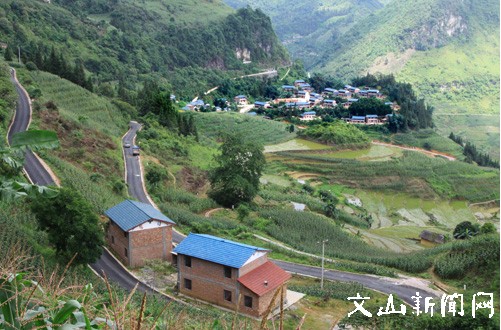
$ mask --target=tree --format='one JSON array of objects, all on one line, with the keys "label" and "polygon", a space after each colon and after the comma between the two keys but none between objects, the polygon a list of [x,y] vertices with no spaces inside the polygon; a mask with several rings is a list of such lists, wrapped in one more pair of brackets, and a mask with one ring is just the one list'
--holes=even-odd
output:
[{"label": "tree", "polygon": [[259,185],[259,181],[265,162],[263,151],[263,146],[252,141],[248,141],[244,140],[243,135],[223,135],[223,142],[219,148],[220,154],[214,158],[218,166],[210,171],[209,178],[211,184],[210,197],[220,204],[228,207],[240,204],[242,202],[249,202],[254,198],[258,191]]},{"label": "tree", "polygon": [[487,234],[496,233],[496,228],[494,224],[492,223],[485,223],[480,229],[480,233],[483,234]]},{"label": "tree", "polygon": [[5,51],[4,56],[5,61],[12,61],[14,56],[14,55],[10,46],[8,46]]},{"label": "tree", "polygon": [[460,223],[455,227],[453,234],[453,237],[457,239],[467,239],[478,234],[479,230],[479,226],[473,224],[469,221],[465,221]]},{"label": "tree", "polygon": [[51,243],[55,248],[63,263],[68,262],[77,253],[74,264],[84,264],[91,263],[97,260],[102,252],[102,246],[104,242],[104,235],[102,230],[99,225],[99,219],[93,211],[92,207],[77,191],[67,188],[62,188],[59,192],[58,196],[54,198],[47,198],[43,196],[39,196],[31,201],[31,209],[36,216],[38,221],[39,227],[47,232]]}]

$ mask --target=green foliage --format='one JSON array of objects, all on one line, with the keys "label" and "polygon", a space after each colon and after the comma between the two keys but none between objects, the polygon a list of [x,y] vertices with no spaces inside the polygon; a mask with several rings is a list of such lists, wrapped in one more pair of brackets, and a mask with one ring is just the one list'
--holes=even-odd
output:
[{"label": "green foliage", "polygon": [[490,269],[498,267],[500,260],[499,247],[499,237],[492,235],[482,235],[470,240],[464,241],[456,241],[460,244],[453,245],[451,251],[440,256],[434,261],[434,270],[440,277],[448,279],[461,279],[473,274],[473,276],[480,274],[485,271],[490,271]]},{"label": "green foliage", "polygon": [[376,190],[388,190],[398,192],[404,192],[423,198],[432,198],[437,195],[448,198],[462,198],[472,201],[485,201],[499,198],[499,170],[481,168],[463,162],[434,158],[411,151],[404,151],[403,157],[386,161],[375,161],[369,162],[350,159],[335,159],[313,153],[301,152],[281,152],[276,154],[285,158],[283,163],[289,170],[310,173],[316,173],[334,182],[341,182],[348,186]]},{"label": "green foliage", "polygon": [[476,225],[473,224],[469,221],[466,221],[459,223],[455,228],[453,232],[453,237],[457,239],[467,239],[478,234],[479,230],[479,225],[475,224]]},{"label": "green foliage", "polygon": [[47,231],[51,244],[53,244],[58,254],[63,262],[67,262],[76,254],[74,261],[76,265],[91,263],[98,259],[102,252],[102,246],[104,243],[104,235],[102,229],[99,225],[99,220],[92,209],[91,205],[83,199],[81,195],[74,190],[66,188],[62,188],[57,197],[50,198],[39,197],[31,201],[31,209],[36,215],[41,229]]},{"label": "green foliage", "polygon": [[278,143],[287,141],[295,137],[296,133],[290,133],[284,129],[288,126],[284,123],[268,120],[261,118],[252,117],[247,115],[234,113],[195,113],[194,118],[200,136],[206,138],[217,139],[222,132],[239,132],[244,135],[246,139],[256,141],[265,145]]},{"label": "green foliage", "polygon": [[327,123],[320,125],[310,126],[305,130],[299,132],[300,136],[316,140],[325,143],[339,145],[353,145],[366,146],[370,141],[366,134],[359,129],[354,125],[352,125],[339,121],[332,123]]},{"label": "green foliage", "polygon": [[135,94],[135,85],[145,79],[144,74],[153,75],[178,88],[177,95],[192,96],[219,84],[227,76],[223,70],[234,70],[232,76],[241,75],[246,68],[235,52],[251,51],[252,57],[251,70],[257,71],[259,65],[272,66],[283,63],[289,58],[274,33],[270,21],[262,12],[246,8],[235,12],[218,1],[200,3],[192,0],[181,3],[169,0],[163,1],[121,1],[104,5],[82,4],[82,1],[57,1],[48,6],[41,2],[22,0],[10,7],[10,2],[3,2],[0,6],[6,30],[0,28],[0,39],[11,44],[20,45],[24,62],[33,61],[39,69],[46,70],[68,79],[88,89],[95,83],[100,91],[103,85],[111,92],[116,79],[129,81],[121,86],[120,96]]},{"label": "green foliage", "polygon": [[227,135],[223,136],[223,142],[219,149],[221,153],[214,158],[219,166],[212,170],[209,177],[211,184],[211,190],[208,195],[221,205],[228,206],[238,205],[243,202],[250,202],[258,192],[259,185],[259,181],[265,162],[262,145],[252,142],[244,140],[243,134],[237,135]]},{"label": "green foliage", "polygon": [[4,56],[5,61],[8,61],[9,62],[13,60],[14,55],[10,46],[8,46],[5,51]]},{"label": "green foliage", "polygon": [[494,224],[490,223],[485,223],[480,229],[480,233],[483,234],[489,234],[496,233],[496,228]]}]

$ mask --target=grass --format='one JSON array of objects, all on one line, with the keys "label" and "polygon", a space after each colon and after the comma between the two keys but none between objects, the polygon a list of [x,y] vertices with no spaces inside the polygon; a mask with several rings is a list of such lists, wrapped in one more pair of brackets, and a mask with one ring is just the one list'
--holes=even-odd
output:
[{"label": "grass", "polygon": [[238,113],[222,113],[195,113],[195,121],[197,125],[199,135],[205,138],[216,139],[221,133],[234,132],[242,133],[246,137],[251,140],[264,145],[280,143],[294,138],[297,134],[286,131],[287,124],[283,123]]},{"label": "grass", "polygon": [[300,150],[320,150],[329,149],[333,147],[327,145],[316,142],[303,139],[296,138],[285,142],[273,145],[269,145],[265,146],[265,153],[277,152],[279,151]]}]

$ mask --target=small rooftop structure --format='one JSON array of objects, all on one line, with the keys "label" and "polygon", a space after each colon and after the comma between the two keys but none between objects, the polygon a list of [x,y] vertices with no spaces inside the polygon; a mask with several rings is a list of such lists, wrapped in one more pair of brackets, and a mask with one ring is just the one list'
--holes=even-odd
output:
[{"label": "small rooftop structure", "polygon": [[[421,240],[421,243],[426,243],[443,244],[445,241],[445,236],[442,234],[437,233],[426,230],[423,230],[419,236]],[[424,241],[425,241],[427,242],[423,242]]]},{"label": "small rooftop structure", "polygon": [[175,222],[173,221],[151,205],[131,200],[126,200],[121,203],[114,206],[104,212],[109,218],[113,221],[124,231],[128,231],[150,220],[155,220],[171,224],[175,224]]},{"label": "small rooftop structure", "polygon": [[174,249],[173,253],[181,254],[200,259],[235,268],[241,268],[257,251],[268,251],[267,249],[239,243],[210,235],[204,234],[197,234],[191,233]]}]

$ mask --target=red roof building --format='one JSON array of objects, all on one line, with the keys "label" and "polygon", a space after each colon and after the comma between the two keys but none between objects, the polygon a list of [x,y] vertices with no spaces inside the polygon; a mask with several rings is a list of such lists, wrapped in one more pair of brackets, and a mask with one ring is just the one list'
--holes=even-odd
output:
[{"label": "red roof building", "polygon": [[[198,234],[190,234],[172,251],[176,256],[176,260],[178,272],[178,287],[180,293],[194,298],[203,300],[231,310],[237,310],[241,313],[256,317],[262,317],[270,305],[277,290],[287,291],[287,283],[291,275],[267,259],[269,250],[235,242],[210,235]],[[272,310],[280,306],[280,297],[277,297],[272,307]]]}]

